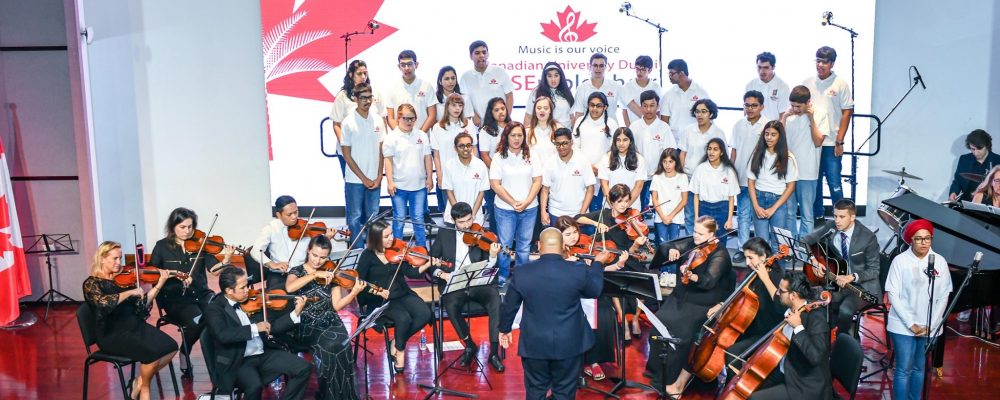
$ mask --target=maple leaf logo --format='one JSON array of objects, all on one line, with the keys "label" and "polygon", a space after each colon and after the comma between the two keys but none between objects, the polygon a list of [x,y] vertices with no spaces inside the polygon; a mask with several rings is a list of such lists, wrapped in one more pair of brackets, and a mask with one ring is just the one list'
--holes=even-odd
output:
[{"label": "maple leaf logo", "polygon": [[557,12],[558,22],[550,20],[548,23],[540,23],[542,30],[541,34],[546,37],[555,42],[581,42],[585,41],[597,33],[594,29],[597,23],[590,23],[584,20],[580,17],[580,13],[567,6],[563,12]]}]

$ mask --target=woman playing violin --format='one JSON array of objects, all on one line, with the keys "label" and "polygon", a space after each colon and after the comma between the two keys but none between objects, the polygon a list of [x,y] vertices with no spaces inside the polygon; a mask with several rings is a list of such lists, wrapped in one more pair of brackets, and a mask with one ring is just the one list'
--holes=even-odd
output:
[{"label": "woman playing violin", "polygon": [[[667,328],[672,336],[682,340],[666,359],[666,370],[662,370],[660,354],[666,350],[662,343],[651,341],[646,369],[653,374],[652,385],[660,389],[667,382],[666,393],[679,396],[692,376],[686,364],[695,339],[707,319],[710,308],[725,300],[735,287],[735,276],[728,251],[718,243],[715,235],[718,228],[716,220],[708,215],[698,218],[694,225],[694,233],[692,239],[677,240],[660,246],[651,263],[657,267],[665,263],[678,261],[682,263],[680,273],[687,278],[688,284],[678,284],[657,311],[656,316]],[[695,258],[702,262],[695,265],[687,262]]]},{"label": "woman playing violin", "polygon": [[383,314],[383,318],[393,321],[395,329],[395,336],[389,350],[395,362],[395,370],[398,374],[404,370],[406,341],[430,322],[432,314],[429,307],[408,285],[405,278],[419,278],[433,263],[428,263],[416,268],[404,261],[397,264],[388,263],[384,250],[391,247],[395,240],[390,225],[383,220],[379,220],[372,223],[367,239],[366,247],[359,257],[357,268],[360,279],[384,288],[375,295],[363,291],[358,297],[358,301],[366,312],[381,304],[386,300],[391,300],[390,305]]},{"label": "woman playing violin", "polygon": [[307,259],[305,263],[290,269],[285,287],[287,292],[310,297],[315,296],[320,297],[321,301],[309,303],[303,311],[299,328],[299,343],[309,346],[317,369],[320,388],[318,398],[327,400],[336,399],[359,399],[355,387],[354,360],[350,345],[346,343],[349,334],[337,312],[351,303],[357,295],[369,287],[365,281],[357,280],[351,289],[345,289],[335,284],[329,288],[316,282],[317,278],[332,282],[337,274],[333,271],[322,270],[324,263],[328,263],[332,245],[329,239],[323,235],[312,237],[307,249]]},{"label": "woman playing violin", "polygon": [[120,244],[114,242],[106,241],[99,246],[93,258],[90,276],[83,283],[84,299],[96,313],[97,343],[101,350],[110,354],[126,357],[141,362],[140,375],[133,380],[130,398],[150,399],[149,383],[153,375],[168,364],[177,351],[177,343],[165,333],[147,323],[141,315],[148,315],[138,307],[148,308],[152,300],[160,291],[168,280],[168,272],[161,269],[156,284],[146,293],[140,286],[124,288],[115,284],[114,277],[122,270],[121,261],[122,253]]},{"label": "woman playing violin", "polygon": [[[192,347],[200,337],[203,327],[199,322],[204,309],[214,294],[208,287],[207,274],[218,276],[217,259],[206,253],[189,252],[185,250],[184,241],[192,238],[197,227],[198,215],[193,211],[182,206],[173,210],[168,217],[165,229],[166,237],[156,242],[151,254],[150,265],[163,269],[183,272],[189,275],[185,280],[168,280],[156,297],[159,307],[165,311],[167,316],[181,325],[185,329],[181,350],[185,356],[189,358]],[[224,258],[221,264],[228,264],[234,251],[233,246],[227,246],[221,253]],[[181,365],[182,374],[191,376],[191,365]],[[181,360],[190,360],[183,356]]]}]

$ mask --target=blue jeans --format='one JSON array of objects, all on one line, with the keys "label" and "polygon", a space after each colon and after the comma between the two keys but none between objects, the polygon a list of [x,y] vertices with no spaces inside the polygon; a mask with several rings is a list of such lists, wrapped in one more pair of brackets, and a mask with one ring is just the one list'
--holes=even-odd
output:
[{"label": "blue jeans", "polygon": [[[529,262],[531,239],[538,213],[537,207],[533,207],[520,212],[498,208],[494,208],[495,213],[498,224],[497,232],[500,244],[508,248],[513,248],[516,253],[516,262],[519,267]],[[502,251],[498,257],[499,274],[501,279],[505,280],[509,277],[510,257]]]},{"label": "blue jeans", "polygon": [[[819,176],[816,183],[820,183],[825,175],[830,195],[832,205],[843,198],[842,181],[842,157],[834,157],[835,147],[831,146],[823,146],[821,152]],[[816,189],[816,196],[814,202],[814,216],[824,216],[822,185],[817,184]]]},{"label": "blue jeans", "polygon": [[927,338],[889,332],[889,336],[892,341],[895,365],[892,391],[894,400],[916,400],[920,399],[924,381],[924,375],[926,360],[924,351],[927,343]]},{"label": "blue jeans", "polygon": [[[813,231],[815,217],[813,205],[815,201],[816,189],[818,180],[798,180],[793,195],[789,197],[787,204],[788,216],[787,224],[789,230],[799,238],[803,237]],[[796,226],[796,219],[797,211],[801,218],[801,222]]]},{"label": "blue jeans", "polygon": [[437,211],[443,214],[446,209],[446,205],[448,201],[447,198],[446,191],[440,187],[440,182],[436,187],[435,193],[437,198]]},{"label": "blue jeans", "polygon": [[662,244],[680,237],[680,231],[681,225],[674,223],[655,223],[657,245]]},{"label": "blue jeans", "polygon": [[416,191],[410,191],[397,189],[394,196],[391,197],[393,209],[392,210],[394,219],[392,225],[394,237],[402,239],[403,235],[404,220],[408,215],[413,228],[416,244],[420,246],[426,246],[426,230],[423,224],[424,220],[424,212],[427,198],[426,187]]},{"label": "blue jeans", "polygon": [[737,245],[741,246],[750,239],[750,228],[753,221],[754,211],[749,195],[748,187],[744,186],[740,186],[740,193],[737,197],[737,229],[738,241]]},{"label": "blue jeans", "polygon": [[604,195],[599,182],[595,186],[595,192],[591,202],[589,206],[589,211],[592,212],[600,210],[604,207]]},{"label": "blue jeans", "polygon": [[[688,191],[688,200],[685,206],[685,210],[684,225],[687,235],[693,235],[694,215],[694,195],[692,191]],[[719,225],[721,230],[722,225]],[[704,211],[701,212],[704,214]]]},{"label": "blue jeans", "polygon": [[[484,202],[483,209],[486,215],[486,220],[489,226],[489,230],[496,232],[497,228],[497,222],[494,210],[495,208],[495,193],[492,189],[488,189],[490,190],[485,191],[484,198]],[[472,203],[470,206],[474,206]]]},{"label": "blue jeans", "polygon": [[651,183],[651,179],[644,181],[643,188],[640,195],[640,203],[641,211],[645,211],[650,205],[651,199],[650,189]]},{"label": "blue jeans", "polygon": [[[778,246],[776,237],[770,228],[775,227],[787,229],[786,221],[788,216],[787,203],[780,205],[770,218],[760,218],[754,212],[754,228],[756,236],[763,238],[768,241],[772,249],[777,249]],[[779,200],[781,196],[770,192],[760,191],[756,191],[756,199],[759,206],[765,209],[772,207]]]},{"label": "blue jeans", "polygon": [[[713,217],[717,224],[716,238],[717,236],[719,238],[719,242],[722,247],[726,246],[728,235],[726,235],[727,231],[724,227],[729,218],[728,200],[718,202],[709,202],[701,201],[699,204],[699,216],[707,215]],[[693,222],[691,232],[693,233]]]},{"label": "blue jeans", "polygon": [[378,213],[380,192],[380,186],[373,189],[367,189],[363,184],[349,183],[345,183],[345,196],[348,206],[346,212],[348,226],[351,232],[351,243],[354,243],[353,248],[365,248],[366,233],[362,234],[361,228],[368,220],[373,215]]}]

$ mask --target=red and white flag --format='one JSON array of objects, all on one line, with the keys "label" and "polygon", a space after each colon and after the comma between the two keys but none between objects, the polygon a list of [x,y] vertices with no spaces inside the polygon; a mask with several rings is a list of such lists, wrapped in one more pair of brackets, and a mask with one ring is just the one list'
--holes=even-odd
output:
[{"label": "red and white flag", "polygon": [[31,294],[31,289],[21,234],[18,221],[6,155],[1,141],[0,144],[0,326],[8,325],[20,316],[19,299]]}]

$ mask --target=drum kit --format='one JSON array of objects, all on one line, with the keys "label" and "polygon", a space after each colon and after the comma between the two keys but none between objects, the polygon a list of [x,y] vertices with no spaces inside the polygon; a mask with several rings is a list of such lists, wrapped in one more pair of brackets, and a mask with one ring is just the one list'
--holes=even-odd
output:
[{"label": "drum kit", "polygon": [[[878,213],[883,222],[891,228],[895,232],[899,232],[910,221],[910,214],[904,211],[883,203],[878,206]],[[887,198],[890,199],[899,197],[909,193],[917,193],[905,185],[905,179],[924,180],[919,177],[906,172],[904,167],[899,171],[883,170],[883,172],[899,177],[899,184],[894,194]]]}]

